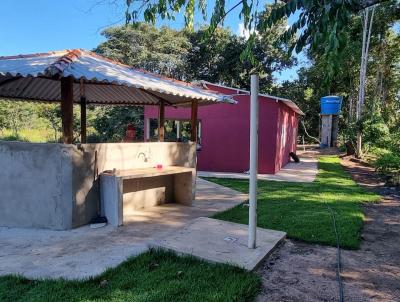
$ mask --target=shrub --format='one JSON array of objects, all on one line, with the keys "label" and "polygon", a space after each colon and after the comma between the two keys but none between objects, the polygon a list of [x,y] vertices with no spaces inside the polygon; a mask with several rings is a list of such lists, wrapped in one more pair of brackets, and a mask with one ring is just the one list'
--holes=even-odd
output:
[{"label": "shrub", "polygon": [[18,141],[27,142],[29,141],[25,138],[20,136],[21,135],[16,135],[13,134],[9,135],[8,135],[0,138],[0,140],[7,141]]},{"label": "shrub", "polygon": [[375,166],[377,170],[387,175],[387,182],[395,185],[399,185],[400,181],[400,156],[390,152],[382,154],[378,157],[375,163]]}]

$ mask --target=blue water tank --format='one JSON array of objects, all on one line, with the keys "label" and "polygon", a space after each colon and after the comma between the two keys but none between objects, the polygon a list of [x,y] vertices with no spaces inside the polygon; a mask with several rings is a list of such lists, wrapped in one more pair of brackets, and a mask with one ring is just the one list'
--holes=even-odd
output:
[{"label": "blue water tank", "polygon": [[338,115],[341,109],[342,99],[342,97],[338,96],[326,96],[321,98],[320,103],[321,101],[321,114],[326,115]]}]

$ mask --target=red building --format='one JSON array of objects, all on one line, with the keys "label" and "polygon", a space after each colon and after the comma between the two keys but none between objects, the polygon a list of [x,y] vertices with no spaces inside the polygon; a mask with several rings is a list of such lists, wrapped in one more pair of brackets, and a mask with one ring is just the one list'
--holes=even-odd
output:
[{"label": "red building", "polygon": [[[248,91],[223,86],[206,82],[202,82],[205,88],[213,91],[232,96],[239,103],[235,105],[229,104],[222,104],[199,107],[198,112],[199,128],[198,140],[201,147],[198,152],[198,170],[205,171],[228,172],[243,172],[249,170],[250,96]],[[287,99],[278,97],[260,94],[259,99],[259,154],[258,165],[259,173],[273,174],[279,171],[289,160],[289,153],[296,150],[298,123],[299,117],[304,114],[295,103]],[[169,140],[184,139],[184,133],[190,119],[190,108],[179,108],[167,107],[165,111],[165,118],[169,124],[169,131],[176,134]],[[144,116],[145,120],[145,139],[151,140],[155,131],[156,120],[158,116],[158,108],[154,106],[145,106]]]}]

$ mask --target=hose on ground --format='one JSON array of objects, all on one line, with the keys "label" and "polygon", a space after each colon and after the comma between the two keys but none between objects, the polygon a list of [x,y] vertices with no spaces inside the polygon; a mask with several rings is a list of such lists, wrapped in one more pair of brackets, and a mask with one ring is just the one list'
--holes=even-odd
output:
[{"label": "hose on ground", "polygon": [[334,212],[330,206],[325,201],[325,204],[330,212],[332,219],[333,226],[336,238],[337,248],[337,266],[336,275],[339,287],[339,300],[340,302],[344,302],[344,292],[343,285],[341,277],[341,251],[340,247],[339,234],[337,228],[336,217]]}]

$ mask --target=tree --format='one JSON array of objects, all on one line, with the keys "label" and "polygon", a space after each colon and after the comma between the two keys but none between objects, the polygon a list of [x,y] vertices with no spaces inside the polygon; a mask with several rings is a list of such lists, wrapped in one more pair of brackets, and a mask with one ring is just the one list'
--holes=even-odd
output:
[{"label": "tree", "polygon": [[[209,31],[210,35],[217,27],[223,23],[227,15],[238,11],[240,16],[243,20],[245,29],[252,33],[256,29],[261,33],[268,28],[295,13],[300,12],[296,22],[285,31],[281,38],[287,41],[297,35],[298,37],[292,47],[298,52],[308,45],[315,47],[322,42],[327,42],[327,52],[336,50],[344,45],[340,38],[341,34],[351,20],[352,16],[367,8],[391,0],[363,0],[359,1],[353,0],[326,1],[314,0],[293,0],[275,1],[275,6],[271,7],[262,5],[257,0],[239,0],[232,5],[228,6],[228,2],[224,0],[216,0],[210,20]],[[208,2],[204,0],[158,0],[154,1],[142,0],[136,1],[128,0],[125,14],[127,23],[137,20],[138,15],[143,14],[144,20],[154,24],[158,15],[163,19],[174,19],[176,14],[183,10],[185,17],[185,25],[189,28],[193,28],[195,15],[197,11],[206,19],[207,6]],[[267,8],[270,12],[268,18],[261,18]],[[254,41],[249,39],[250,45]]]},{"label": "tree", "polygon": [[58,134],[62,131],[61,126],[61,109],[60,105],[56,104],[41,104],[38,109],[38,116],[42,118],[47,121],[53,130],[54,132],[54,142],[58,142]]},{"label": "tree", "polygon": [[93,125],[99,134],[101,141],[105,142],[109,141],[118,142],[122,141],[125,137],[125,133],[127,125],[131,124],[135,125],[137,131],[136,138],[143,138],[143,107],[135,106],[103,106],[99,108],[98,107],[97,118],[93,121]]},{"label": "tree", "polygon": [[184,32],[175,30],[165,27],[158,29],[150,24],[142,23],[136,23],[126,26],[121,26],[111,27],[101,32],[107,40],[99,45],[95,50],[98,53],[110,58],[134,67],[139,68],[162,75],[173,77],[178,79],[182,79],[184,75],[182,71],[185,67],[186,61],[186,57],[191,46]]},{"label": "tree", "polygon": [[22,128],[27,127],[31,125],[34,118],[34,112],[32,104],[19,102],[13,102],[5,100],[0,100],[0,122],[3,128],[7,128],[12,129],[14,137],[19,137],[19,132]]},{"label": "tree", "polygon": [[[345,42],[345,46],[340,53],[325,53],[324,44],[315,49],[308,49],[306,53],[310,62],[310,66],[299,71],[299,80],[292,82],[283,83],[282,87],[277,87],[277,93],[290,98],[297,102],[306,114],[304,120],[308,129],[314,136],[318,134],[318,118],[320,97],[329,94],[337,94],[345,97],[342,109],[343,117],[340,121],[340,127],[343,138],[352,141],[354,145],[357,140],[357,132],[361,131],[364,135],[365,146],[374,145],[384,146],[381,142],[387,142],[388,134],[394,137],[389,139],[393,142],[400,128],[398,122],[400,118],[398,110],[400,104],[399,100],[400,74],[400,35],[392,28],[394,23],[398,18],[398,13],[393,7],[393,3],[388,2],[377,7],[373,21],[370,41],[368,67],[368,73],[365,73],[365,108],[363,116],[357,123],[355,119],[356,100],[358,96],[358,90],[360,70],[360,61],[362,46],[362,24],[360,16],[354,16],[344,32],[342,38]],[[327,81],[325,75],[329,72],[333,75]],[[381,137],[378,143],[377,137]]]}]

